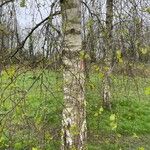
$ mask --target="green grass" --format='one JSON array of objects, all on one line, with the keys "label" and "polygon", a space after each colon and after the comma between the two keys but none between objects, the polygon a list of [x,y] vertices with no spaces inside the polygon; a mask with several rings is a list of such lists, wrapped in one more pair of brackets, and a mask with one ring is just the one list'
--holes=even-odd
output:
[{"label": "green grass", "polygon": [[[63,74],[45,70],[35,70],[34,75],[32,71],[25,72],[20,70],[11,76],[3,73],[0,79],[0,93],[1,97],[0,102],[0,118],[1,122],[0,135],[0,150],[8,149],[10,145],[16,150],[22,150],[34,148],[44,149],[45,148],[39,147],[44,141],[46,150],[55,150],[59,149],[60,140],[61,118],[61,112],[63,107],[62,76]],[[146,96],[145,89],[150,86],[150,78],[145,78],[137,77],[133,78],[119,75],[115,75],[111,77],[112,86],[111,90],[113,99],[112,100],[112,104],[113,108],[111,112],[105,110],[100,112],[101,104],[101,79],[97,73],[90,73],[90,82],[86,84],[87,114],[88,140],[88,146],[89,150],[119,150],[120,148],[124,150],[138,150],[139,147],[143,147],[147,150],[149,150],[150,145],[148,141],[150,138],[150,99],[148,94]],[[113,131],[110,118],[111,114],[115,114],[115,119],[113,122],[118,126]],[[12,76],[17,76],[16,79]]]}]

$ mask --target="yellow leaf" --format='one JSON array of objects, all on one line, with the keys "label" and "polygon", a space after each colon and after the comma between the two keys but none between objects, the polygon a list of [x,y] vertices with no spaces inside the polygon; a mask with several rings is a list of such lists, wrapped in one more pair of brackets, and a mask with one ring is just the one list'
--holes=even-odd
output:
[{"label": "yellow leaf", "polygon": [[121,58],[119,58],[119,63],[123,63],[123,59]]}]

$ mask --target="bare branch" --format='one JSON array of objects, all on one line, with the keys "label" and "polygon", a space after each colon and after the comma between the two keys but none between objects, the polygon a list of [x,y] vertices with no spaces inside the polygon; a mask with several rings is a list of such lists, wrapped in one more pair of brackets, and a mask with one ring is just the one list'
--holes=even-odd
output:
[{"label": "bare branch", "polygon": [[4,6],[6,4],[11,3],[9,2],[14,2],[14,0],[8,0],[1,3],[3,4],[0,4],[0,7]]},{"label": "bare branch", "polygon": [[19,50],[23,48],[25,44],[28,39],[36,29],[49,19],[49,17],[59,15],[60,14],[59,10],[58,12],[54,12],[56,13],[50,15],[50,16],[47,17],[39,23],[34,27],[32,29],[26,37],[19,45],[16,49],[16,51],[9,57],[12,58],[17,54]]}]

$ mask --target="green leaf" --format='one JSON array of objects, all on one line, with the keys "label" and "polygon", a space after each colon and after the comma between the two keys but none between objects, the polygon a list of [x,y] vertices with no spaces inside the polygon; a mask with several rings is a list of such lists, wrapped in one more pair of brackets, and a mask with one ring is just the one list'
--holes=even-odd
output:
[{"label": "green leaf", "polygon": [[19,143],[15,143],[15,149],[17,150],[22,148],[22,143],[18,142]]},{"label": "green leaf", "polygon": [[99,78],[103,78],[104,77],[104,73],[99,73]]},{"label": "green leaf", "polygon": [[5,138],[3,137],[0,138],[0,143],[3,143],[5,140]]},{"label": "green leaf", "polygon": [[100,69],[98,65],[93,65],[92,69],[93,67],[93,70],[97,71],[101,70]]},{"label": "green leaf", "polygon": [[150,95],[150,87],[146,87],[148,88],[145,88],[145,95]]},{"label": "green leaf", "polygon": [[121,50],[117,50],[116,52],[116,56],[119,62],[122,63],[123,61],[121,53]]},{"label": "green leaf", "polygon": [[150,14],[150,7],[148,7],[144,9],[144,12],[148,12],[146,13]]},{"label": "green leaf", "polygon": [[90,58],[89,54],[85,54],[84,58],[90,60]]},{"label": "green leaf", "polygon": [[82,51],[80,51],[80,58],[83,59],[84,59],[85,55],[85,53],[82,49]]},{"label": "green leaf", "polygon": [[15,68],[13,66],[11,67],[8,69],[7,68],[7,72],[10,78],[12,78],[14,76],[15,72]]},{"label": "green leaf", "polygon": [[143,147],[139,147],[138,150],[145,150],[145,148]]},{"label": "green leaf", "polygon": [[93,83],[90,83],[89,86],[91,90],[95,89],[95,87]]},{"label": "green leaf", "polygon": [[133,138],[139,138],[136,133],[133,133]]},{"label": "green leaf", "polygon": [[49,132],[46,132],[45,135],[45,139],[48,140],[52,140],[53,138]]},{"label": "green leaf", "polygon": [[35,147],[32,147],[32,150],[39,150]]},{"label": "green leaf", "polygon": [[100,114],[97,112],[93,115],[96,117]]},{"label": "green leaf", "polygon": [[115,114],[111,114],[110,119],[110,121],[115,121],[116,119],[116,115]]},{"label": "green leaf", "polygon": [[99,113],[102,113],[104,110],[102,106],[99,110]]},{"label": "green leaf", "polygon": [[89,30],[94,24],[94,22],[93,18],[90,18],[87,23],[87,25],[86,25]]},{"label": "green leaf", "polygon": [[79,133],[78,128],[76,124],[75,124],[73,125],[72,125],[70,129],[72,134],[74,135],[78,135]]},{"label": "green leaf", "polygon": [[111,122],[110,125],[113,131],[114,130],[117,128],[117,123],[115,122]]},{"label": "green leaf", "polygon": [[120,135],[118,132],[117,137],[121,138],[121,133]]},{"label": "green leaf", "polygon": [[21,0],[20,5],[20,7],[26,7],[26,0]]},{"label": "green leaf", "polygon": [[148,51],[147,48],[142,48],[141,51],[141,53],[145,55],[145,53],[146,55]]}]

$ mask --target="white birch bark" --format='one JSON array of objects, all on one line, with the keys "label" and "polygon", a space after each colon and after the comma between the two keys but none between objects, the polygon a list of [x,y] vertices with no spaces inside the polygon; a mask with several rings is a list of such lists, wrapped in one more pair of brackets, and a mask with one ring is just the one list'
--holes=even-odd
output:
[{"label": "white birch bark", "polygon": [[103,107],[107,109],[111,110],[111,94],[110,89],[111,91],[110,82],[110,75],[112,71],[113,67],[112,65],[112,61],[114,56],[113,57],[112,36],[113,20],[113,0],[107,0],[106,7],[106,44],[105,42],[106,46],[106,56],[104,61],[105,61],[106,66],[108,69],[106,72],[103,82]]},{"label": "white birch bark", "polygon": [[85,148],[86,140],[86,113],[85,108],[86,106],[84,94],[84,84],[85,80],[84,69],[84,62],[80,57],[80,53],[82,49],[81,28],[81,7],[80,0],[61,0],[62,18],[63,23],[64,43],[63,57],[64,69],[63,75],[64,81],[64,107],[62,117],[63,117],[62,122],[62,141],[61,150],[70,150],[74,149],[79,150],[83,150],[87,148]]}]

